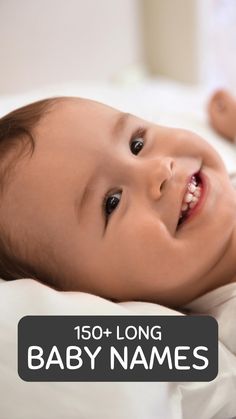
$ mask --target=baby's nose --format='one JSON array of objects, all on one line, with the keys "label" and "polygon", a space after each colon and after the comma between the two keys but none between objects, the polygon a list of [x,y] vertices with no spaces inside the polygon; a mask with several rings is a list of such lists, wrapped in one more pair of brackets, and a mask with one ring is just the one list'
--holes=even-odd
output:
[{"label": "baby's nose", "polygon": [[163,193],[167,185],[169,180],[173,177],[173,168],[174,164],[173,159],[165,157],[167,158],[162,158],[156,159],[150,163],[149,171],[147,171],[147,175],[148,189],[151,199],[159,199]]}]

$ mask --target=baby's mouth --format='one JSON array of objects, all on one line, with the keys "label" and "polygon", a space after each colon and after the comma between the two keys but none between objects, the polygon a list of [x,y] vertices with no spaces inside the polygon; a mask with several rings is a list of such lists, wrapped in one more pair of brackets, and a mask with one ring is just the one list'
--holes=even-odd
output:
[{"label": "baby's mouth", "polygon": [[187,186],[183,199],[182,203],[181,210],[177,226],[177,229],[191,216],[200,199],[202,190],[202,183],[200,173],[200,171],[191,176],[190,180]]}]

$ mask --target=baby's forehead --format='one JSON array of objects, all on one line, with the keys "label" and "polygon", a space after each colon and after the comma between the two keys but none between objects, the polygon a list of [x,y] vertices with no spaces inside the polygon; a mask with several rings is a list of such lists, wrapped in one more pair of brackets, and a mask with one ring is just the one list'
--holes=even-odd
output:
[{"label": "baby's forehead", "polygon": [[103,129],[110,131],[115,124],[116,120],[124,113],[107,105],[90,99],[73,97],[69,97],[67,98],[63,98],[56,103],[51,109],[42,119],[36,129],[36,130],[40,137],[48,138],[49,133],[51,138],[55,135],[71,135],[74,133],[84,135],[87,131],[92,133],[99,129]]},{"label": "baby's forehead", "polygon": [[101,114],[114,115],[122,112],[121,111],[101,102],[85,98],[75,97],[69,97],[65,100],[60,102],[59,101],[57,111],[66,115],[72,113],[72,114],[76,113],[78,117],[87,113],[91,116],[94,114],[103,115]]},{"label": "baby's forehead", "polygon": [[99,139],[103,142],[107,139],[114,137],[114,129],[121,116],[125,114],[121,111],[99,102],[84,98],[68,97],[59,99],[42,119],[34,132],[37,144],[37,148],[42,150],[45,154],[45,151],[57,148],[62,149],[79,143],[83,149],[90,147],[88,146],[98,147]]}]

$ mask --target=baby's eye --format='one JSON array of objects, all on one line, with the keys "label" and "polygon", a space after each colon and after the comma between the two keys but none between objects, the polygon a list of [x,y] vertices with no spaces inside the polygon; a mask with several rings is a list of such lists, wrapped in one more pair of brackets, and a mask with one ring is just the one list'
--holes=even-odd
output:
[{"label": "baby's eye", "polygon": [[120,199],[119,197],[121,194],[121,192],[116,192],[118,193],[113,193],[113,194],[107,197],[107,196],[105,197],[103,205],[106,218],[106,219],[109,218],[110,215],[115,209],[119,203]]},{"label": "baby's eye", "polygon": [[135,155],[136,155],[140,152],[143,147],[144,143],[144,130],[139,130],[131,140],[130,142],[130,146],[131,152]]}]

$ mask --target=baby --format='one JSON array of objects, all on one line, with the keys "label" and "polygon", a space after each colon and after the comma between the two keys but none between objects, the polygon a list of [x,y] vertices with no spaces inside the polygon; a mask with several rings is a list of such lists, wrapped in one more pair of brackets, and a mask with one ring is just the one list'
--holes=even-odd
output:
[{"label": "baby", "polygon": [[210,121],[213,128],[221,135],[222,135],[227,139],[232,142],[236,142],[236,99],[227,91],[223,89],[216,91],[209,102],[208,110],[209,116]]},{"label": "baby", "polygon": [[0,240],[0,277],[8,280],[24,277],[35,278],[57,289],[89,292],[115,301],[136,300],[155,302],[172,307],[179,307],[209,291],[236,280],[236,193],[231,184],[225,167],[219,155],[210,145],[197,135],[185,130],[159,126],[91,100],[61,97],[40,101],[14,111],[0,119],[0,165],[1,169]]}]

